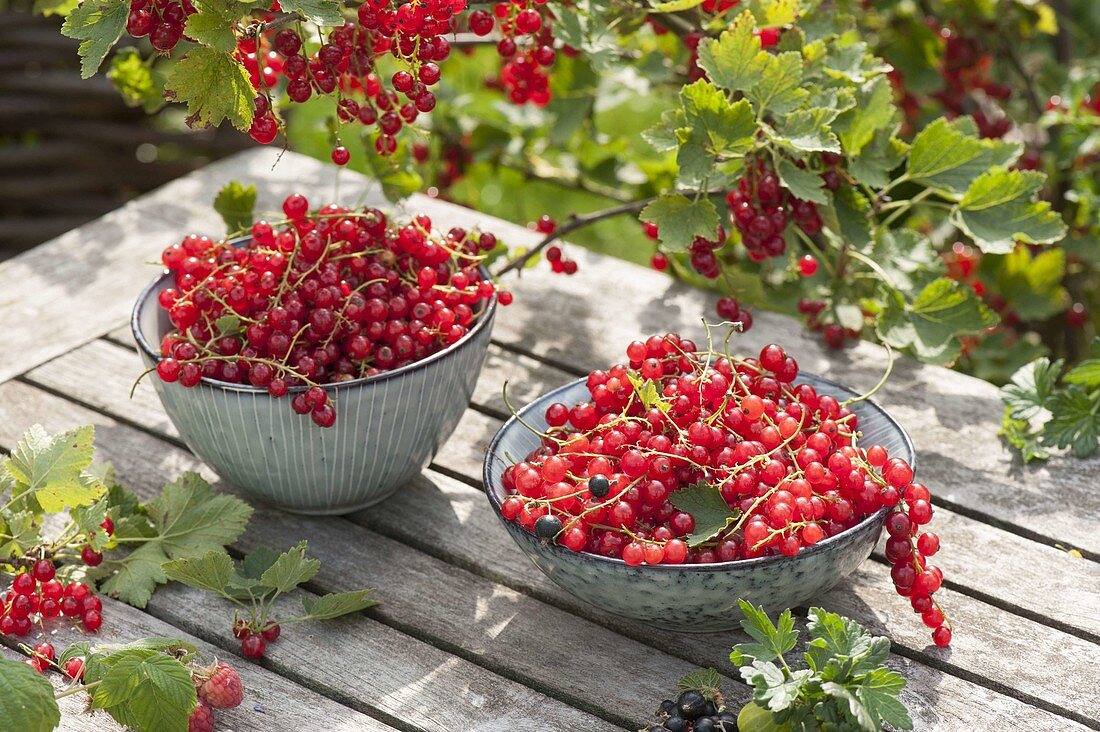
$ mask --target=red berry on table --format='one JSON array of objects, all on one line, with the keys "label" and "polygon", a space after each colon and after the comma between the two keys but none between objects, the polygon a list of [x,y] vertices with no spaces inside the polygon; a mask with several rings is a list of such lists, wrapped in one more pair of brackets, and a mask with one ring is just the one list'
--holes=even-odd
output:
[{"label": "red berry on table", "polygon": [[34,653],[38,656],[44,657],[50,661],[56,660],[55,650],[51,643],[44,642],[34,646]]},{"label": "red berry on table", "polygon": [[215,723],[213,711],[211,707],[200,698],[188,718],[188,732],[214,732],[215,728]]},{"label": "red berry on table", "polygon": [[261,635],[262,635],[266,642],[273,642],[277,640],[281,633],[281,626],[277,623],[270,623],[262,629]]},{"label": "red berry on table", "polygon": [[502,306],[506,306],[510,305],[513,301],[513,296],[511,292],[505,291],[498,291],[497,296],[499,302]]},{"label": "red berry on table", "polygon": [[952,631],[947,625],[939,625],[933,632],[932,638],[935,645],[942,647],[946,647],[950,645],[952,638]]},{"label": "red berry on table", "polygon": [[35,591],[37,584],[35,577],[31,572],[23,572],[16,575],[12,584],[12,591],[18,595],[27,595]]},{"label": "red berry on table", "polygon": [[67,677],[74,680],[82,680],[85,669],[85,662],[83,657],[75,657],[67,660],[64,665],[64,672]]},{"label": "red berry on table", "polygon": [[346,165],[350,159],[350,153],[346,147],[342,146],[338,146],[332,150],[331,157],[332,161],[337,165],[342,166]]},{"label": "red berry on table", "polygon": [[243,687],[238,674],[236,670],[224,662],[218,662],[210,676],[197,690],[199,698],[213,708],[232,708],[240,705],[243,699]]},{"label": "red berry on table", "polygon": [[816,258],[808,254],[800,258],[798,264],[799,271],[802,276],[807,277],[813,276],[818,271],[818,262]]},{"label": "red berry on table", "polygon": [[241,647],[242,655],[251,659],[259,659],[264,655],[266,644],[262,635],[254,634],[250,634],[242,640]]},{"label": "red berry on table", "polygon": [[82,618],[82,623],[85,629],[90,632],[95,632],[102,626],[102,618],[99,612],[92,610],[88,610],[83,613]]}]

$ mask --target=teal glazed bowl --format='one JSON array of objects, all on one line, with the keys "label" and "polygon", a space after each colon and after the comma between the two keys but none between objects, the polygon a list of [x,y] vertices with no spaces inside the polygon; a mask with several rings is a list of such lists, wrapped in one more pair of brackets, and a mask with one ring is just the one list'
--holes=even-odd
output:
[{"label": "teal glazed bowl", "polygon": [[[554,402],[572,404],[589,398],[584,378],[552,391],[527,406],[505,423],[491,442],[484,465],[484,483],[489,502],[513,540],[544,574],[566,591],[604,611],[669,631],[688,632],[726,631],[737,627],[741,616],[737,601],[744,598],[771,613],[804,605],[841,581],[869,557],[881,534],[888,510],[884,508],[847,530],[800,551],[795,557],[777,556],[701,565],[628,565],[620,559],[573,551],[555,544],[546,544],[501,514],[501,504],[506,496],[501,479],[506,466],[540,446],[540,439],[521,424],[519,419],[542,431],[547,427],[544,417],[545,409]],[[914,451],[908,435],[887,412],[869,399],[853,405],[866,444],[881,443],[891,454],[913,463]],[[812,384],[819,393],[846,399],[856,396],[854,392],[822,377],[803,373],[796,382]]]},{"label": "teal glazed bowl", "polygon": [[[203,378],[200,384],[190,388],[151,377],[164,408],[187,446],[223,478],[255,498],[289,512],[319,515],[345,514],[383,501],[423,469],[454,430],[469,401],[487,354],[496,308],[495,297],[484,304],[475,324],[460,341],[418,362],[371,377],[324,386],[335,403],[338,418],[332,428],[320,428],[307,416],[292,411],[289,397],[306,387],[296,387],[285,397],[276,400],[263,388]],[[158,306],[157,295],[173,283],[167,271],[143,290],[133,310],[131,326],[144,366],[152,369],[159,359],[159,343],[171,327],[166,312]]]}]

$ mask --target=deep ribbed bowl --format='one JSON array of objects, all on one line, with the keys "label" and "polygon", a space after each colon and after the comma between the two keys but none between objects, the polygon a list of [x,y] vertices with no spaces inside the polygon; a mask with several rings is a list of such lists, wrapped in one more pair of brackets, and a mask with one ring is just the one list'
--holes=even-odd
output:
[{"label": "deep ribbed bowl", "polygon": [[[421,472],[455,428],[468,403],[487,354],[496,306],[495,299],[489,300],[472,329],[458,343],[415,363],[379,375],[324,387],[334,400],[338,418],[333,428],[318,428],[307,415],[298,415],[291,410],[290,395],[276,400],[261,388],[206,379],[191,389],[150,376],[165,410],[188,447],[223,478],[258,499],[285,510],[305,514],[343,514],[380,502]],[[158,306],[157,295],[173,283],[167,271],[143,290],[134,308],[131,326],[143,361],[149,369],[157,364],[161,339],[171,328],[166,312]]]},{"label": "deep ribbed bowl", "polygon": [[[501,480],[504,469],[539,446],[539,438],[520,423],[519,418],[541,431],[547,427],[543,413],[554,402],[572,404],[590,399],[584,378],[545,394],[506,422],[491,442],[484,465],[484,482],[490,503],[513,540],[552,581],[577,597],[605,611],[672,631],[701,632],[729,630],[737,626],[741,616],[737,604],[742,597],[771,613],[804,605],[839,582],[868,558],[880,535],[888,510],[882,509],[848,530],[801,550],[795,557],[771,556],[748,560],[701,565],[627,565],[622,560],[571,551],[555,544],[545,544],[500,513],[505,493]],[[881,444],[894,456],[913,462],[914,452],[909,436],[885,410],[869,399],[851,406],[858,415],[863,444]],[[841,400],[857,396],[854,392],[822,377],[801,373],[797,382],[812,384],[819,393],[832,395]]]}]

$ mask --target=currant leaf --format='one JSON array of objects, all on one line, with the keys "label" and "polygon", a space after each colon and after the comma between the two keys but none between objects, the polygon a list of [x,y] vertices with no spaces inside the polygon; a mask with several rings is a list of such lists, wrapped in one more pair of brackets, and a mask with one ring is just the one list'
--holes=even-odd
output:
[{"label": "currant leaf", "polygon": [[769,55],[761,50],[759,39],[755,37],[756,23],[751,12],[745,11],[738,16],[729,30],[725,31],[716,39],[706,39],[698,45],[698,63],[707,73],[708,78],[717,86],[730,91],[744,91],[754,86],[762,80]]},{"label": "currant leaf", "polygon": [[237,181],[230,181],[220,189],[214,200],[213,208],[222,218],[226,225],[227,231],[231,233],[240,232],[249,228],[254,220],[254,211],[257,195],[257,191],[254,185],[244,185]]},{"label": "currant leaf", "polygon": [[64,36],[81,41],[77,51],[81,61],[81,78],[89,78],[97,72],[110,49],[117,43],[124,29],[129,11],[129,3],[124,0],[85,0],[82,4],[72,10],[67,16],[60,31]]},{"label": "currant leaf", "polygon": [[166,80],[165,95],[188,106],[187,124],[193,127],[215,126],[227,119],[238,129],[247,129],[252,122],[254,91],[245,68],[230,54],[199,45],[192,49],[178,61]]},{"label": "currant leaf", "polygon": [[947,278],[940,278],[925,286],[911,302],[906,302],[896,290],[888,296],[887,307],[876,326],[879,337],[896,348],[912,348],[921,359],[935,363],[951,363],[960,353],[959,336],[979,332],[997,323],[999,317],[974,295],[968,286]]},{"label": "currant leaf", "polygon": [[1045,175],[1032,171],[1008,170],[1004,168],[995,168],[985,172],[974,180],[959,203],[959,207],[953,219],[959,226],[972,237],[979,248],[988,253],[1006,253],[1012,251],[1018,241],[1034,244],[1049,243],[1059,240],[1065,235],[1066,227],[1060,214],[1052,209],[1049,202],[1032,200],[1043,184]]},{"label": "currant leaf", "polygon": [[684,251],[689,247],[696,237],[713,238],[719,225],[716,208],[708,198],[702,198],[693,201],[680,194],[665,194],[646,206],[640,214],[640,220],[658,225],[662,244],[671,251]]},{"label": "currant leaf", "polygon": [[259,579],[264,586],[275,590],[280,593],[285,593],[310,580],[316,575],[320,567],[320,560],[306,558],[307,541],[302,541],[298,545],[279,555],[269,568],[264,571]]},{"label": "currant leaf", "polygon": [[1022,150],[1022,145],[978,138],[972,118],[963,118],[950,122],[941,118],[926,126],[914,139],[910,152],[907,173],[910,178],[946,192],[962,195],[978,177],[994,166],[1009,165],[1018,158]]},{"label": "currant leaf", "polygon": [[669,496],[669,500],[678,510],[691,514],[695,521],[695,528],[686,540],[689,547],[695,547],[717,536],[740,517],[741,512],[729,507],[717,486],[701,482],[674,491]]}]

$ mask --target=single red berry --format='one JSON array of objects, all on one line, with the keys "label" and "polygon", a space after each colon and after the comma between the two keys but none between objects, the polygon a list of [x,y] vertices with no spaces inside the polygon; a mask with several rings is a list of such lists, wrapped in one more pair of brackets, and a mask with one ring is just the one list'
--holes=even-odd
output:
[{"label": "single red berry", "polygon": [[261,633],[266,642],[274,642],[279,638],[281,631],[281,626],[277,623],[269,623],[262,631]]},{"label": "single red berry", "polygon": [[85,667],[85,662],[83,657],[74,657],[66,661],[64,665],[64,671],[66,676],[74,680],[79,680],[83,678]]},{"label": "single red berry", "polygon": [[934,644],[940,647],[946,647],[950,645],[952,638],[952,631],[947,625],[939,625],[933,632],[932,636]]},{"label": "single red berry", "polygon": [[82,614],[82,623],[85,629],[90,632],[95,632],[101,627],[102,619],[100,613],[94,610],[88,610]]},{"label": "single red berry", "polygon": [[800,274],[805,277],[811,277],[818,271],[818,260],[808,253],[799,259],[798,266]]},{"label": "single red berry", "polygon": [[37,583],[34,575],[30,572],[23,572],[16,575],[12,584],[12,591],[18,595],[27,595],[35,591]]},{"label": "single red berry", "polygon": [[266,644],[262,635],[252,634],[242,640],[241,647],[242,653],[246,658],[255,659],[259,659],[264,655]]},{"label": "single red berry", "polygon": [[49,642],[44,642],[34,646],[34,653],[51,661],[56,660],[55,649]]},{"label": "single red berry", "polygon": [[82,560],[86,565],[94,567],[100,565],[103,559],[103,554],[94,550],[91,546],[85,546],[82,550],[81,556]]},{"label": "single red berry", "polygon": [[350,153],[346,147],[342,146],[338,146],[332,150],[331,156],[332,160],[336,165],[343,166],[349,162],[350,158]]},{"label": "single red berry", "polygon": [[243,699],[243,688],[238,674],[236,670],[224,662],[218,662],[210,676],[197,690],[198,696],[212,708],[232,708],[238,706]]}]

